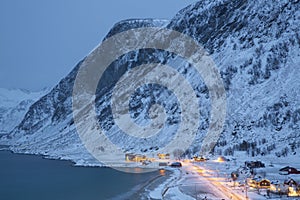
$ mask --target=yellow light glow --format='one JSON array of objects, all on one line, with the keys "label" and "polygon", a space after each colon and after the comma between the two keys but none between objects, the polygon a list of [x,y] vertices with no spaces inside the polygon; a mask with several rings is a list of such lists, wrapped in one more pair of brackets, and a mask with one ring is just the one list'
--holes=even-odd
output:
[{"label": "yellow light glow", "polygon": [[160,175],[164,176],[165,174],[165,170],[164,169],[160,169],[159,171]]},{"label": "yellow light glow", "polygon": [[293,187],[289,187],[289,189],[288,196],[289,196],[293,197],[300,196],[300,191],[296,191]]},{"label": "yellow light glow", "polygon": [[221,157],[220,156],[217,160],[217,162],[224,162],[224,159]]}]

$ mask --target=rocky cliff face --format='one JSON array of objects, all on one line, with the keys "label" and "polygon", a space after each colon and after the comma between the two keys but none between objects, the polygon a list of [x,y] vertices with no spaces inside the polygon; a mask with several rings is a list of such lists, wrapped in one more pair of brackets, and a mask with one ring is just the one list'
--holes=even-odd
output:
[{"label": "rocky cliff face", "polygon": [[[290,152],[294,151],[296,146],[300,147],[297,141],[299,137],[299,94],[296,89],[299,85],[296,80],[299,73],[299,46],[300,42],[299,15],[299,1],[261,1],[257,2],[247,1],[216,1],[212,3],[203,1],[184,9],[177,14],[168,26],[185,33],[197,40],[211,53],[215,61],[220,68],[227,92],[228,104],[228,113],[227,122],[223,137],[220,141],[221,146],[226,144],[229,148],[221,147],[219,151],[224,150],[231,155],[233,150],[241,149],[241,142],[248,141],[258,146],[254,148],[255,154],[268,154],[270,149],[274,150],[278,156],[288,148]],[[269,146],[277,146],[276,150]],[[267,146],[263,144],[267,140]]]},{"label": "rocky cliff face", "polygon": [[[149,19],[145,20],[126,20],[115,25],[108,34],[106,38],[117,33],[133,28],[142,27],[166,27],[187,34],[199,42],[211,55],[220,71],[226,89],[227,99],[227,116],[222,135],[214,153],[233,154],[234,150],[247,150],[253,155],[273,153],[280,157],[285,154],[299,151],[300,143],[297,139],[300,135],[300,95],[299,91],[300,61],[299,47],[300,43],[300,2],[296,0],[274,1],[262,0],[258,2],[242,0],[231,1],[227,0],[201,1],[181,10],[170,22]],[[195,153],[199,151],[201,142],[207,131],[210,105],[208,91],[203,82],[193,71],[193,67],[176,56],[168,52],[152,49],[145,49],[127,53],[110,65],[103,78],[99,83],[96,98],[96,104],[99,122],[111,137],[113,141],[122,147],[124,151],[136,150],[142,152],[147,152],[158,149],[167,142],[180,122],[180,106],[176,104],[176,100],[168,90],[155,85],[149,85],[137,91],[130,104],[132,118],[138,123],[142,123],[147,117],[147,108],[152,104],[162,102],[168,115],[167,127],[172,127],[163,135],[163,139],[158,142],[145,144],[141,141],[134,141],[127,137],[120,137],[119,132],[114,126],[109,103],[105,100],[110,98],[112,89],[117,80],[128,70],[145,63],[177,64],[177,70],[187,79],[191,82],[201,105],[201,113],[200,126],[195,140],[188,153]],[[72,91],[75,78],[82,60],[53,90],[32,105],[22,121],[11,133],[11,138],[8,143],[13,151],[42,154],[54,157],[71,159],[80,164],[85,164],[94,162],[83,146],[75,130],[72,113]]]}]

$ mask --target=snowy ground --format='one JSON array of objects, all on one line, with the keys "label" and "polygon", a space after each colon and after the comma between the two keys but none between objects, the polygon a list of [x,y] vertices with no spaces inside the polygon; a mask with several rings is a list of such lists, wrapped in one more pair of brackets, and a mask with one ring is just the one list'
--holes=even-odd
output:
[{"label": "snowy ground", "polygon": [[199,175],[199,173],[195,170],[194,166],[183,163],[183,168],[169,168],[167,169],[173,172],[168,179],[158,185],[154,186],[151,188],[146,188],[144,191],[148,199],[170,199],[179,200],[184,199],[188,200],[197,199],[204,199],[205,197],[208,199],[226,199],[226,195],[222,194],[222,192],[216,188],[207,180],[203,177]]},{"label": "snowy ground", "polygon": [[231,181],[230,176],[231,172],[235,171],[242,166],[243,166],[245,161],[252,160],[261,160],[267,167],[257,170],[257,174],[265,175],[265,178],[271,181],[283,181],[289,178],[292,178],[297,181],[300,181],[300,175],[279,175],[279,169],[288,165],[300,169],[300,163],[298,157],[294,156],[274,159],[274,157],[250,158],[246,156],[244,152],[237,152],[235,159],[230,158],[231,160],[227,162],[217,162],[213,157],[210,161],[196,163],[188,161],[182,161],[183,167],[181,168],[166,168],[173,173],[162,182],[155,182],[150,186],[146,186],[142,192],[144,193],[144,199],[170,199],[174,200],[181,199],[206,199],[229,199],[246,199],[246,195],[250,200],[279,199],[284,199],[291,200],[300,199],[300,198],[295,198],[283,196],[281,197],[272,193],[270,197],[266,197],[266,191],[262,190],[259,192],[255,189],[248,187],[246,191],[244,183],[247,176],[240,175],[239,179],[237,180],[235,184]]},{"label": "snowy ground", "polygon": [[[231,172],[235,171],[240,168],[244,166],[244,161],[252,161],[259,160],[263,162],[266,166],[265,168],[260,168],[256,170],[256,174],[271,181],[277,181],[282,182],[287,179],[292,178],[298,182],[300,181],[300,175],[280,175],[278,170],[288,165],[300,169],[300,160],[298,156],[294,155],[283,158],[279,158],[272,156],[268,157],[266,156],[260,157],[250,158],[246,156],[245,152],[237,152],[234,157],[235,158],[231,157],[229,162],[217,162],[214,158],[210,161],[198,163],[193,163],[206,171],[202,175],[206,176],[211,182],[215,183],[220,188],[224,187],[225,188],[241,197],[241,199],[246,199],[246,194],[245,181],[249,174],[240,174],[240,176],[235,184],[231,180]],[[266,197],[266,191],[261,190],[259,195],[257,190],[252,188],[247,188],[247,194],[248,198],[252,200],[269,199],[300,199],[300,198],[282,197],[271,193],[271,197]]]}]

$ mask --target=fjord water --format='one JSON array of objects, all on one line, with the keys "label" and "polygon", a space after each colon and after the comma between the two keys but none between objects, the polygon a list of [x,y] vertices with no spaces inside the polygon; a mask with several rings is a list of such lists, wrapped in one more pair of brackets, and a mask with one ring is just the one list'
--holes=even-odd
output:
[{"label": "fjord water", "polygon": [[51,160],[43,159],[42,157],[38,156],[15,154],[8,151],[0,151],[0,199],[6,200],[25,200],[23,199],[38,200],[42,199],[45,200],[70,200],[83,200],[96,200],[109,199],[127,193],[135,188],[137,190],[138,188],[159,175],[159,172],[144,173],[134,174],[121,172],[110,168],[88,167],[74,167],[69,161]]}]

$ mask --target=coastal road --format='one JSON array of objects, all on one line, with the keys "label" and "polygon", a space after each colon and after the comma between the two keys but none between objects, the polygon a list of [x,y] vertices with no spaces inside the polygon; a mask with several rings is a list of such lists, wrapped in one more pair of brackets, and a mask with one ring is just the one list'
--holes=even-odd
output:
[{"label": "coastal road", "polygon": [[184,162],[183,164],[183,168],[182,168],[185,173],[196,173],[199,177],[199,181],[203,183],[207,183],[205,185],[208,191],[211,191],[214,195],[220,199],[244,200],[246,197],[239,194],[232,190],[232,189],[227,187],[223,185],[221,179],[223,178],[214,177],[213,174],[215,173],[211,173],[211,170],[209,170],[189,162]]}]

